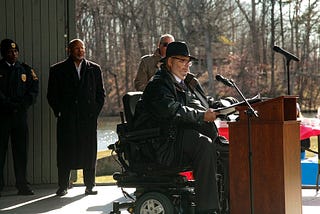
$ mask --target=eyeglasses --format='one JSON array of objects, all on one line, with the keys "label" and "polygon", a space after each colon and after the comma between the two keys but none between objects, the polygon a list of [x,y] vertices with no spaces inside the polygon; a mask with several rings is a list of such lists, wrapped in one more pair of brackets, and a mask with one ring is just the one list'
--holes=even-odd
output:
[{"label": "eyeglasses", "polygon": [[161,43],[163,47],[167,47],[169,43],[165,42]]},{"label": "eyeglasses", "polygon": [[178,57],[171,57],[178,60],[178,62],[182,63],[184,66],[188,65],[189,67],[192,66],[192,61],[189,59],[182,59]]}]

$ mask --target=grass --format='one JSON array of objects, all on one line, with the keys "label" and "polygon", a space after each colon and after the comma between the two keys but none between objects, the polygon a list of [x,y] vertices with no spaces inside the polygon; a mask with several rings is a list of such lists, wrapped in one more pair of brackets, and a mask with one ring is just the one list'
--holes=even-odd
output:
[{"label": "grass", "polygon": [[[117,181],[114,180],[112,175],[108,175],[104,176],[96,176],[96,180],[95,178],[96,184],[113,184]],[[81,168],[80,170],[77,170],[77,180],[73,183],[76,184],[83,184],[83,176]]]},{"label": "grass", "polygon": [[[107,175],[105,176],[96,176],[96,183],[99,184],[109,184],[117,182],[113,179],[112,175]],[[76,184],[83,184],[83,174],[81,169],[79,170],[77,170],[77,180],[73,183]],[[97,153],[97,159],[104,158],[102,157],[110,156],[111,154],[111,150],[104,150],[106,151],[101,151]]]},{"label": "grass", "polygon": [[[317,151],[318,153],[318,138],[317,136],[313,136],[309,139],[311,140],[310,145],[310,149],[314,151]],[[306,156],[307,158],[314,157],[315,155],[314,153],[307,151],[306,152]]]}]

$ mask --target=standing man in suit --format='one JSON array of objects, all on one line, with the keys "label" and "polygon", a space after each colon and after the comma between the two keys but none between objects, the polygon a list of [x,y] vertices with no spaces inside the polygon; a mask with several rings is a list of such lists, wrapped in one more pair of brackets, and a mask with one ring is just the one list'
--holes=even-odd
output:
[{"label": "standing man in suit", "polygon": [[48,102],[57,118],[57,154],[58,182],[59,188],[56,193],[59,197],[67,194],[67,189],[69,184],[70,170],[75,169],[83,169],[84,184],[86,185],[85,195],[94,195],[98,193],[92,189],[95,185],[95,171],[97,152],[97,119],[104,103],[105,93],[103,83],[102,73],[99,65],[89,60],[85,59],[85,45],[83,41],[79,39],[73,39],[68,45],[68,49],[69,57],[63,61],[51,66],[49,76],[47,95]]},{"label": "standing man in suit", "polygon": [[0,61],[0,197],[4,184],[4,176],[3,172],[6,155],[8,148],[9,136],[11,140],[11,145],[14,164],[14,169],[16,181],[15,185],[18,190],[18,195],[33,195],[34,193],[30,187],[26,179],[27,169],[28,134],[27,115],[27,111],[30,106],[36,102],[36,98],[38,94],[39,84],[38,78],[33,69],[24,63],[18,62],[19,50],[18,46],[12,39],[3,39],[0,45],[2,59]]}]

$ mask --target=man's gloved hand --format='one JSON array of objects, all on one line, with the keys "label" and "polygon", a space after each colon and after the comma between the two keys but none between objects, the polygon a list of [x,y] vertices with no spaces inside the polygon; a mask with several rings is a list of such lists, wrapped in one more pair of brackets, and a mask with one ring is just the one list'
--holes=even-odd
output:
[{"label": "man's gloved hand", "polygon": [[219,101],[213,101],[210,106],[211,107],[214,109],[216,109],[220,108],[225,107],[221,101],[222,100],[217,100]]},{"label": "man's gloved hand", "polygon": [[239,101],[235,98],[230,96],[223,99],[226,100],[230,102],[232,104],[238,103]]}]

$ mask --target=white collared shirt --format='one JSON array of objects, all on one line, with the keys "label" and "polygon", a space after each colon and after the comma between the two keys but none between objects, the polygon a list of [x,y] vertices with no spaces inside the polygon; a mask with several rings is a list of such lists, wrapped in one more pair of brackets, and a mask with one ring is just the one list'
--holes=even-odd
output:
[{"label": "white collared shirt", "polygon": [[5,61],[9,67],[10,67],[15,65],[15,63],[11,64],[9,62]]},{"label": "white collared shirt", "polygon": [[178,77],[174,74],[173,75],[175,79],[178,83],[181,83],[183,80]]},{"label": "white collared shirt", "polygon": [[82,67],[83,60],[82,60],[79,65],[78,67],[76,63],[74,63],[78,74],[79,80],[81,77],[80,73],[81,69],[81,65]]}]

